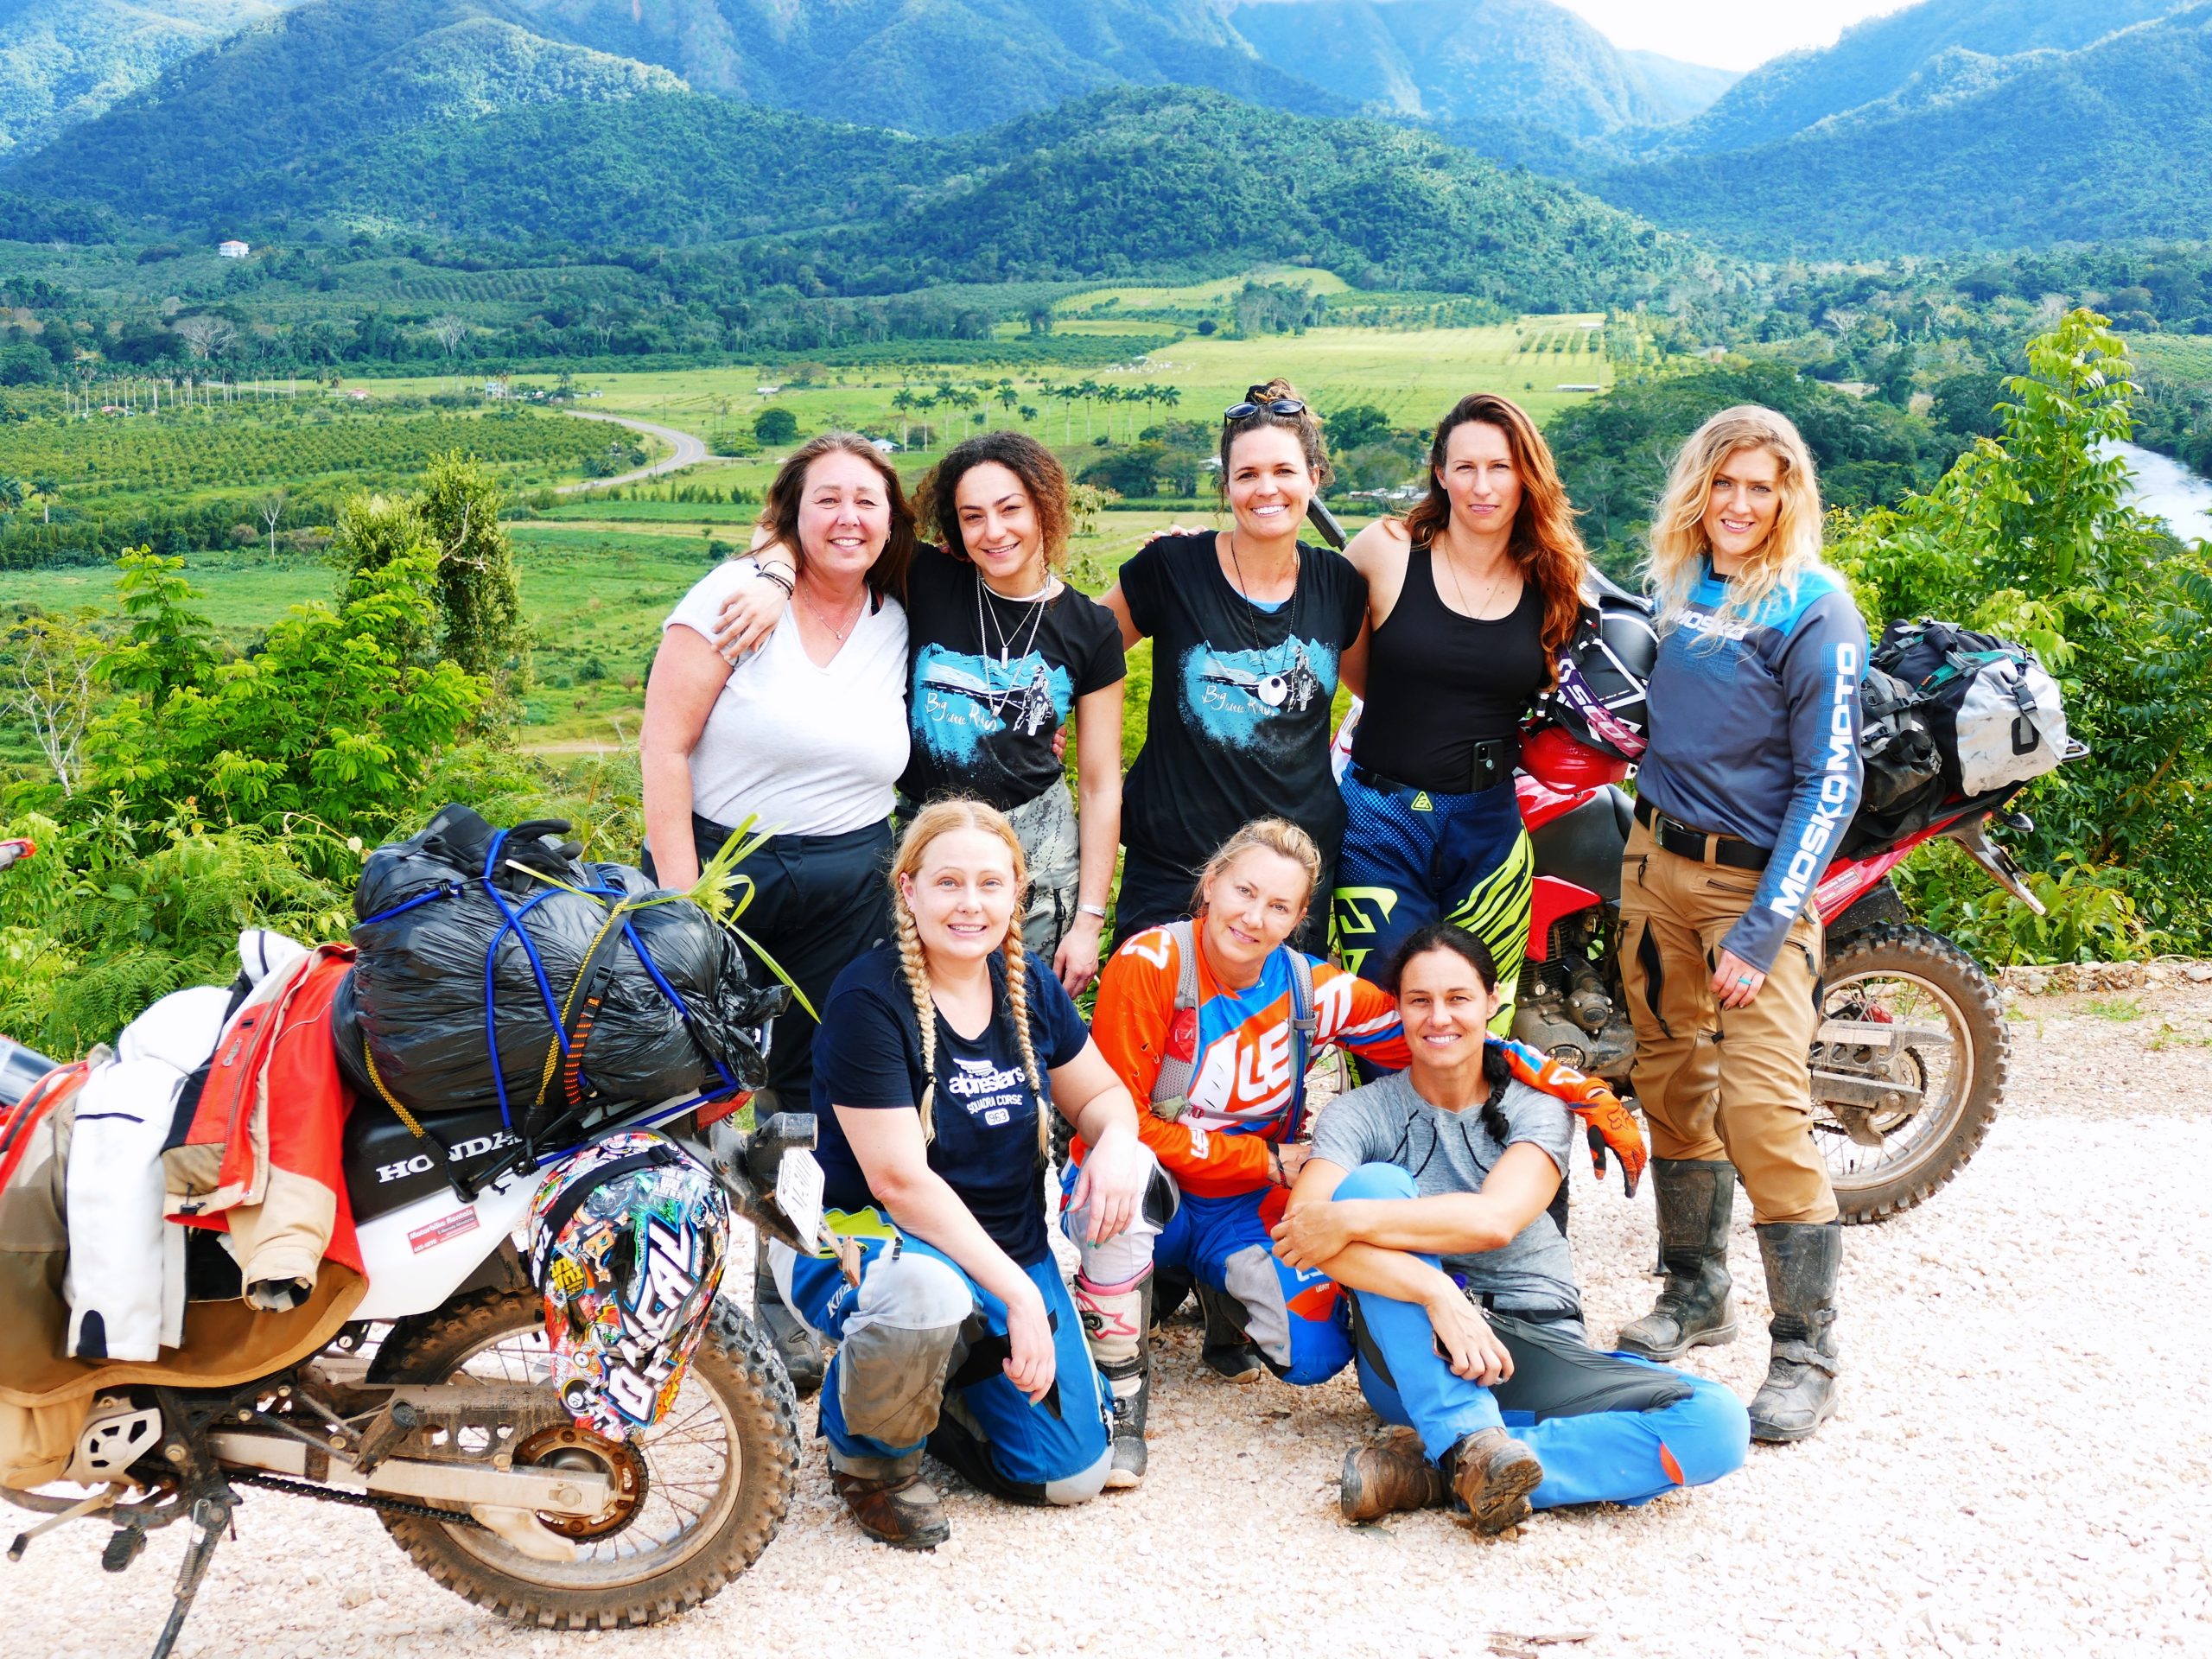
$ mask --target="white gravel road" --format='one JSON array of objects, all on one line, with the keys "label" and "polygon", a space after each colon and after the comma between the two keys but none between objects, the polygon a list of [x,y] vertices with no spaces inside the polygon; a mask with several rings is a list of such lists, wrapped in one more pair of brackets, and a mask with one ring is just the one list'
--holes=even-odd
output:
[{"label": "white gravel road", "polygon": [[[2212,1400],[2202,1287],[2212,1281],[2212,986],[2028,998],[2017,1001],[2014,1101],[1967,1173],[1921,1211],[1848,1236],[1844,1298],[1844,1406],[1817,1440],[1759,1449],[1737,1477],[1637,1509],[1540,1516],[1514,1540],[1478,1542],[1433,1512],[1355,1530],[1334,1510],[1339,1459],[1371,1421],[1350,1381],[1309,1390],[1217,1383],[1197,1365],[1194,1327],[1170,1328],[1146,1486],[1071,1512],[1013,1510],[955,1490],[953,1543],[931,1556],[900,1556],[864,1541],[837,1510],[810,1442],[798,1503],[753,1572],[691,1617],[649,1632],[560,1637],[512,1630],[417,1575],[368,1516],[255,1493],[219,1557],[180,1652],[236,1659],[354,1655],[901,1656],[2112,1656],[2212,1653]],[[41,1540],[22,1565],[0,1565],[0,1649],[13,1656],[143,1653],[163,1618],[181,1529],[158,1538],[125,1578],[99,1572],[102,1529],[81,1526]],[[1605,1335],[1649,1301],[1652,1211],[1591,1185],[1578,1175],[1573,1238],[1597,1334]],[[1696,1352],[1696,1366],[1748,1395],[1764,1368],[1764,1338]],[[1747,1315],[1765,1316],[1755,1244],[1743,1224],[1732,1255]]]}]

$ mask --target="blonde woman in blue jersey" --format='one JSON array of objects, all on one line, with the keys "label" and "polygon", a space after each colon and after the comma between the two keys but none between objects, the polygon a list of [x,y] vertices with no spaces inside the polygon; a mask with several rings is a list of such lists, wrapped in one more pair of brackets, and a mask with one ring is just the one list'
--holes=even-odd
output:
[{"label": "blonde woman in blue jersey", "polygon": [[1745,405],[1714,415],[1681,448],[1652,525],[1649,575],[1658,602],[1659,656],[1649,684],[1649,732],[1622,880],[1620,962],[1638,1043],[1633,1084],[1649,1126],[1665,1283],[1652,1313],[1621,1331],[1618,1346],[1659,1361],[1736,1335],[1726,1259],[1734,1184],[1740,1178],[1751,1204],[1772,1306],[1770,1370],[1750,1408],[1754,1437],[1781,1442],[1809,1437],[1834,1409],[1837,1357],[1833,1330],[1842,1232],[1825,1161],[1811,1135],[1808,1051],[1819,1023],[1823,931],[1810,901],[1861,796],[1859,690],[1868,635],[1844,582],[1821,563],[1822,516],[1812,457],[1796,428],[1775,410]]}]

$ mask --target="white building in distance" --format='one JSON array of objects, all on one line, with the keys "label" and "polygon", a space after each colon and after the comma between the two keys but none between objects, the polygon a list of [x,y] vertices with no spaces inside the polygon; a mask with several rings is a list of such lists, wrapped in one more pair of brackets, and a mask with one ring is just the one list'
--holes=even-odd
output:
[{"label": "white building in distance", "polygon": [[217,251],[219,257],[231,259],[244,259],[248,257],[251,251],[249,244],[243,240],[232,238],[219,243]]}]

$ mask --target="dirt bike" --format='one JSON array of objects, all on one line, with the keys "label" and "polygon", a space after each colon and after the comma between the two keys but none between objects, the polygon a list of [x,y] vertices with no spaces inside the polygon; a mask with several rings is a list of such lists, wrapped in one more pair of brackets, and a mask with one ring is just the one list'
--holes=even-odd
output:
[{"label": "dirt bike", "polygon": [[[1811,896],[1826,931],[1821,1020],[1810,1056],[1815,1135],[1825,1154],[1842,1217],[1855,1224],[1882,1220],[1922,1204],[1967,1163],[1984,1139],[2007,1084],[2011,1043],[1997,990],[1982,967],[1950,939],[1911,922],[1890,875],[1911,853],[1941,837],[1957,842],[1994,881],[2039,916],[2045,911],[2007,852],[1986,834],[1992,820],[2024,834],[2033,822],[2009,807],[2022,785],[1950,803],[1932,823],[1833,861]],[[1635,1043],[1616,956],[1622,861],[1633,816],[1623,764],[1605,781],[1572,790],[1552,789],[1523,771],[1515,777],[1519,805],[1534,848],[1535,870],[1530,930],[1512,1035],[1605,1080],[1629,1098]],[[1307,514],[1325,541],[1341,550],[1346,538],[1333,517],[1317,499]],[[1350,719],[1336,741],[1344,752]]]},{"label": "dirt bike", "polygon": [[[2010,1037],[1995,986],[1974,959],[1951,940],[1910,920],[1890,874],[1916,850],[1941,837],[1957,842],[1993,880],[2039,915],[2044,910],[2006,851],[1987,837],[1992,819],[2024,834],[2033,823],[2008,807],[2018,785],[1953,804],[1937,821],[1897,841],[1832,861],[1811,899],[1827,931],[1821,1023],[1811,1055],[1814,1134],[1825,1154],[1843,1218],[1858,1224],[1881,1220],[1921,1204],[1963,1167],[1983,1141],[2006,1086]],[[1513,1033],[1628,1093],[1635,1046],[1617,958],[1622,861],[1632,815],[1629,797],[1614,783],[1562,792],[1522,773],[1515,781],[1536,863],[1532,922]]]},{"label": "dirt bike", "polygon": [[[669,1409],[651,1428],[619,1442],[581,1428],[551,1384],[543,1300],[510,1236],[528,1211],[539,1166],[501,1126],[498,1113],[440,1115],[428,1142],[391,1114],[368,1107],[350,1113],[342,1139],[345,1177],[369,1287],[348,1320],[318,1354],[235,1388],[208,1389],[134,1385],[97,1396],[64,1478],[77,1491],[0,1490],[0,1497],[47,1517],[14,1539],[11,1561],[41,1533],[80,1516],[111,1525],[102,1566],[120,1573],[140,1554],[149,1532],[185,1520],[194,1528],[155,1659],[171,1651],[215,1548],[246,1492],[272,1491],[372,1510],[413,1563],[445,1587],[522,1624],[592,1630],[657,1623],[706,1600],[749,1567],[774,1536],[788,1508],[797,1466],[796,1401],[784,1369],[752,1320],[722,1299]],[[580,1132],[588,1143],[627,1129],[658,1128],[699,1154],[760,1236],[798,1241],[772,1196],[785,1153],[815,1144],[810,1115],[729,1116],[733,1103],[680,1100],[609,1110]]]}]

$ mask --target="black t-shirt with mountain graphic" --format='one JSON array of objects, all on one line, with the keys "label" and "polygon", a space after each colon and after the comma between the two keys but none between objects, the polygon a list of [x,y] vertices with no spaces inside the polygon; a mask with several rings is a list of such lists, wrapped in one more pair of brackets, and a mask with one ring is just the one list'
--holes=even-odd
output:
[{"label": "black t-shirt with mountain graphic", "polygon": [[1052,739],[1082,696],[1119,683],[1127,673],[1117,621],[1102,605],[1065,583],[1049,601],[1007,601],[990,591],[972,563],[925,543],[910,566],[906,601],[909,644],[908,716],[912,753],[899,791],[915,803],[949,794],[978,798],[1003,810],[1033,800],[1062,776]]},{"label": "black t-shirt with mountain graphic", "polygon": [[1368,605],[1364,580],[1343,556],[1300,543],[1299,572],[1293,597],[1270,610],[1245,599],[1221,570],[1214,532],[1156,539],[1122,566],[1119,579],[1133,621],[1154,642],[1154,670],[1146,742],[1125,784],[1124,842],[1152,856],[1194,871],[1237,828],[1260,816],[1285,817],[1307,830],[1332,861],[1343,836],[1344,810],[1329,763],[1330,717],[1342,653],[1357,639]]}]

